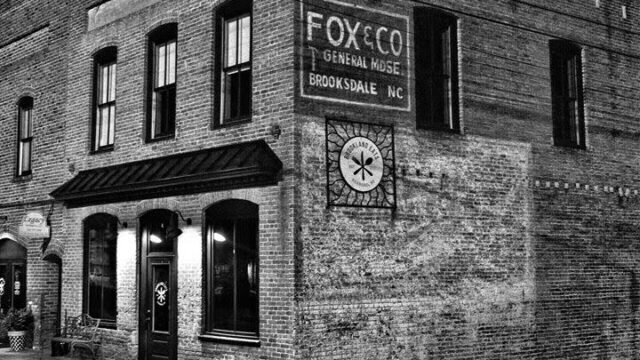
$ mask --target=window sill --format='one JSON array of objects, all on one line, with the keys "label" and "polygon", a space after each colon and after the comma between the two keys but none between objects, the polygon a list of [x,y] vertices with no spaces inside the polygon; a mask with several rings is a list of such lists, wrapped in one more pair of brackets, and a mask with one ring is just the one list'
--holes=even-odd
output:
[{"label": "window sill", "polygon": [[417,130],[430,131],[434,131],[448,133],[458,135],[462,135],[460,129],[453,129],[446,127],[438,127],[434,126],[430,127],[428,126],[423,126],[421,127],[416,127]]},{"label": "window sill", "polygon": [[175,139],[175,134],[171,134],[167,135],[159,136],[158,137],[151,139],[147,139],[146,138],[145,143],[153,143],[160,142],[162,141]]},{"label": "window sill", "polygon": [[554,147],[556,147],[568,149],[582,150],[586,150],[586,146],[582,145],[579,145],[571,143],[558,142],[554,142]]},{"label": "window sill", "polygon": [[110,146],[106,146],[99,148],[100,149],[90,151],[90,155],[96,155],[98,154],[110,152],[114,150],[114,145],[108,145]]},{"label": "window sill", "polygon": [[251,116],[247,116],[249,117],[236,118],[238,119],[231,120],[227,120],[225,123],[221,124],[214,124],[212,129],[216,129],[230,127],[243,124],[250,123],[252,119]]},{"label": "window sill", "polygon": [[213,342],[229,344],[236,345],[240,345],[258,347],[260,346],[260,342],[259,338],[238,337],[231,335],[223,335],[212,333],[206,333],[198,336],[199,340],[207,342]]},{"label": "window sill", "polygon": [[28,173],[30,174],[20,175],[15,175],[13,179],[13,182],[16,183],[20,183],[27,182],[32,180],[32,173]]}]

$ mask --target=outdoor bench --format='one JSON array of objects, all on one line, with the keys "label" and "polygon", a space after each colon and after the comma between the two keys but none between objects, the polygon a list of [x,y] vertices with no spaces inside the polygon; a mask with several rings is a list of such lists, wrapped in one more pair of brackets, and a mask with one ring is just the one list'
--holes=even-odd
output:
[{"label": "outdoor bench", "polygon": [[69,354],[73,356],[75,349],[87,349],[91,354],[93,359],[95,360],[101,346],[101,341],[97,330],[100,323],[100,319],[95,319],[86,314],[82,314],[77,316],[71,317],[65,316],[64,327],[61,329],[60,336],[56,336],[51,339],[53,346],[55,342],[62,344],[67,344],[69,349]]}]

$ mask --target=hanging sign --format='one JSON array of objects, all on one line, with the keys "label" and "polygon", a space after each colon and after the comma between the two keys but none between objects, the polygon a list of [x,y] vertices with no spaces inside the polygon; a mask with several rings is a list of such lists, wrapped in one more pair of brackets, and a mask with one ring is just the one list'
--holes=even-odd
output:
[{"label": "hanging sign", "polygon": [[389,126],[354,122],[332,120],[328,119],[326,123],[327,184],[327,198],[329,206],[347,206],[370,207],[395,208],[395,176],[393,127]]},{"label": "hanging sign", "polygon": [[21,236],[33,239],[38,238],[48,238],[50,235],[50,227],[46,223],[46,218],[42,214],[38,212],[30,212],[25,215],[19,227],[18,231]]},{"label": "hanging sign", "polygon": [[302,38],[300,86],[303,97],[328,100],[336,102],[357,104],[390,109],[410,111],[409,90],[409,59],[408,42],[409,24],[408,17],[333,0],[301,2],[301,9]]}]

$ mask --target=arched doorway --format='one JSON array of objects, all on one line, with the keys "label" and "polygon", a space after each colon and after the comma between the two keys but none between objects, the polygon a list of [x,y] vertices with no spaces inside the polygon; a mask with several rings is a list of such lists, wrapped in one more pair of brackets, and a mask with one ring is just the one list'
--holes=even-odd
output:
[{"label": "arched doorway", "polygon": [[26,307],[26,264],[27,252],[26,248],[14,241],[6,238],[0,240],[0,312],[5,313],[11,308],[22,308]]}]

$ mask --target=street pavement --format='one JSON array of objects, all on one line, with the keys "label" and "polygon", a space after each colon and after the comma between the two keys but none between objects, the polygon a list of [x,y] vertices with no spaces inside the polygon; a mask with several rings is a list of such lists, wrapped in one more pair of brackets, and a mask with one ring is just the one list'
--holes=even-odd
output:
[{"label": "street pavement", "polygon": [[65,360],[71,358],[65,357],[51,357],[49,351],[35,350],[26,350],[22,352],[11,352],[9,348],[0,348],[0,360]]}]

